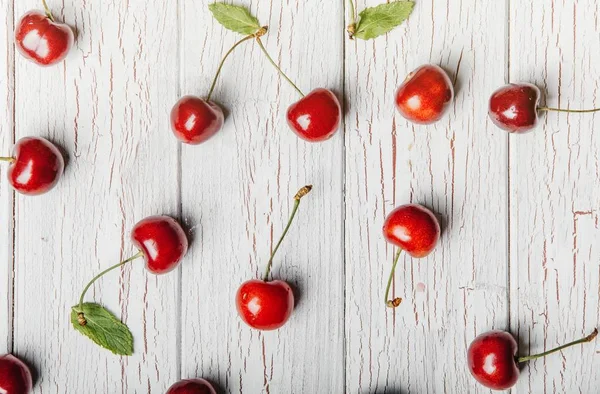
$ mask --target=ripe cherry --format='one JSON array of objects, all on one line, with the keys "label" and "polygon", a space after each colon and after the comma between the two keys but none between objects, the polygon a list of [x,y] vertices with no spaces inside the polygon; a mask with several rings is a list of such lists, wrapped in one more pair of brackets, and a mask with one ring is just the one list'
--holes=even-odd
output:
[{"label": "ripe cherry", "polygon": [[341,121],[342,113],[340,104],[336,96],[330,90],[322,88],[318,88],[305,95],[281,69],[271,57],[261,41],[260,37],[256,37],[257,43],[269,61],[276,69],[279,73],[299,94],[302,98],[298,101],[290,106],[287,111],[287,121],[290,128],[301,138],[310,142],[317,142],[324,141],[332,137],[338,129]]},{"label": "ripe cherry", "polygon": [[182,142],[193,145],[196,145],[204,142],[214,135],[222,128],[224,121],[224,115],[222,109],[214,103],[202,99],[194,96],[185,96],[176,103],[171,112],[171,128],[176,137]]},{"label": "ripe cherry", "polygon": [[527,132],[533,129],[537,126],[539,120],[538,115],[538,111],[547,111],[573,113],[588,113],[600,111],[600,108],[585,110],[575,110],[545,107],[539,107],[541,95],[540,90],[534,85],[527,83],[519,83],[505,85],[494,92],[490,97],[489,104],[488,114],[493,123],[500,128],[511,133],[522,133]]},{"label": "ripe cherry", "polygon": [[517,357],[517,342],[510,333],[503,331],[491,331],[480,335],[473,340],[467,352],[468,364],[469,369],[474,378],[484,386],[494,390],[505,390],[510,388],[516,384],[520,374],[519,364],[524,362],[542,357],[574,345],[592,341],[598,334],[597,328],[593,333],[584,338],[569,343],[551,350],[535,355],[523,357]]},{"label": "ripe cherry", "polygon": [[260,330],[274,330],[283,326],[288,320],[294,308],[294,297],[292,289],[286,282],[278,280],[269,282],[269,277],[274,257],[289,229],[297,212],[301,198],[310,192],[313,186],[304,186],[294,197],[295,200],[293,209],[287,225],[283,233],[271,255],[267,267],[266,273],[263,280],[249,280],[241,285],[236,295],[236,305],[238,313],[243,321],[251,327]]},{"label": "ripe cherry", "polygon": [[416,259],[425,257],[431,253],[435,247],[440,237],[440,226],[438,220],[430,210],[418,204],[409,204],[398,207],[389,214],[384,222],[383,231],[386,241],[398,247],[399,249],[395,257],[386,288],[385,299],[386,305],[392,308],[396,307],[401,303],[402,299],[398,298],[391,300],[388,299],[389,292],[397,263],[403,250]]},{"label": "ripe cherry", "polygon": [[9,182],[14,189],[20,193],[27,195],[38,195],[47,192],[53,188],[57,183],[64,170],[64,159],[58,148],[46,139],[38,137],[26,137],[17,142],[13,150],[13,156],[9,157],[0,157],[0,160],[9,162],[10,164],[7,174]]},{"label": "ripe cherry", "polygon": [[293,104],[288,108],[287,115],[288,126],[301,138],[310,142],[317,142],[326,140],[332,137],[338,129],[341,121],[342,112],[340,104],[336,96],[329,90],[321,88],[317,88],[297,102]]},{"label": "ripe cherry", "polygon": [[182,380],[172,385],[168,390],[166,394],[216,394],[216,391],[212,385],[207,381],[203,379],[189,379],[185,380]]},{"label": "ripe cherry", "polygon": [[142,220],[135,225],[132,231],[131,236],[133,243],[143,252],[146,262],[146,267],[151,273],[158,274],[163,274],[171,271],[176,268],[180,261],[187,252],[188,246],[188,241],[185,233],[179,223],[170,217],[166,216],[153,216]]},{"label": "ripe cherry", "polygon": [[16,26],[15,33],[15,42],[17,50],[26,58],[41,66],[50,66],[59,63],[66,57],[74,43],[74,35],[72,30],[68,25],[55,22],[55,19],[47,6],[45,0],[42,0],[45,9],[45,13],[36,10],[27,12],[19,21]]},{"label": "ripe cherry", "polygon": [[418,68],[409,74],[396,93],[396,106],[401,115],[408,120],[414,123],[421,124],[431,124],[441,119],[447,111],[454,96],[454,91],[452,83],[450,79],[443,69],[436,65],[425,65]]},{"label": "ripe cherry", "polygon": [[31,392],[32,388],[32,377],[29,368],[21,361],[17,358],[9,354],[8,355],[0,356],[0,392],[6,394],[27,394]]},{"label": "ripe cherry", "polygon": [[[131,233],[131,239],[134,244],[140,250],[137,254],[103,271],[92,279],[85,287],[80,297],[78,311],[83,311],[83,302],[85,295],[94,282],[109,272],[122,266],[138,258],[143,256],[146,262],[146,269],[153,274],[164,274],[175,269],[187,252],[188,246],[188,241],[185,232],[179,223],[172,218],[167,216],[152,216],[142,220],[135,225]],[[87,324],[83,313],[79,313],[79,323],[83,326]]]},{"label": "ripe cherry", "polygon": [[251,39],[256,38],[266,33],[266,28],[260,28],[256,33],[249,35],[238,41],[226,52],[219,65],[208,94],[206,100],[190,95],[182,97],[174,106],[171,111],[170,120],[172,132],[181,142],[192,145],[197,145],[206,141],[214,135],[223,127],[224,121],[224,116],[223,111],[218,105],[211,101],[211,97],[222,69],[226,60],[229,56],[240,44]]}]

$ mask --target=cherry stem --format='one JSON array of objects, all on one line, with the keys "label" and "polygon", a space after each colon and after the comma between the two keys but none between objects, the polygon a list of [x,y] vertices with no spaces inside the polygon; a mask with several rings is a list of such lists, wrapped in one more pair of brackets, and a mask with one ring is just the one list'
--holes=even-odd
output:
[{"label": "cherry stem", "polygon": [[303,97],[305,96],[304,94],[281,69],[275,62],[269,54],[263,44],[259,36],[258,37],[257,35],[256,40],[262,50],[270,62],[277,70],[283,78],[287,80],[299,94]]},{"label": "cherry stem", "polygon": [[388,280],[385,293],[385,303],[387,307],[394,308],[398,307],[403,300],[400,298],[395,298],[391,300],[389,298],[389,293],[397,264],[400,256],[402,252],[402,249],[399,249],[395,257],[390,274]]},{"label": "cherry stem", "polygon": [[267,282],[268,281],[274,257],[286,235],[291,226],[299,206],[301,198],[308,194],[312,189],[312,185],[307,185],[300,189],[297,193],[294,198],[294,206],[286,227],[275,248],[272,252],[269,261],[267,265],[266,272],[264,276],[264,281]]},{"label": "cherry stem", "polygon": [[350,16],[351,22],[347,27],[347,31],[349,34],[349,38],[352,39],[354,38],[354,35],[356,27],[356,11],[353,0],[349,0],[350,10]]},{"label": "cherry stem", "polygon": [[3,161],[12,163],[16,161],[15,158],[11,157],[0,157],[0,161]]},{"label": "cherry stem", "polygon": [[576,113],[591,113],[600,111],[600,108],[590,109],[579,110],[563,109],[559,108],[543,107],[538,107],[539,112],[540,111],[551,111],[555,112]]},{"label": "cherry stem", "polygon": [[253,38],[257,35],[253,34],[248,36],[247,36],[235,43],[226,53],[222,59],[219,65],[208,94],[206,100],[209,101],[215,88],[218,78],[222,70],[224,64],[229,55],[234,51],[236,47],[237,47],[244,42]]},{"label": "cherry stem", "polygon": [[517,363],[521,363],[543,357],[548,355],[578,344],[590,342],[595,339],[598,334],[598,329],[594,329],[594,331],[589,335],[585,337],[575,341],[566,344],[545,352],[539,354],[521,357],[517,357]]},{"label": "cherry stem", "polygon": [[53,22],[55,22],[55,20],[46,2],[46,0],[42,0],[42,3],[46,14],[49,19]]},{"label": "cherry stem", "polygon": [[126,264],[138,258],[143,256],[143,252],[139,251],[137,254],[115,265],[114,265],[103,271],[96,276],[87,284],[82,293],[79,300],[79,311],[78,318],[80,325],[84,326],[87,322],[85,320],[82,307],[85,295],[94,282],[109,272]]}]

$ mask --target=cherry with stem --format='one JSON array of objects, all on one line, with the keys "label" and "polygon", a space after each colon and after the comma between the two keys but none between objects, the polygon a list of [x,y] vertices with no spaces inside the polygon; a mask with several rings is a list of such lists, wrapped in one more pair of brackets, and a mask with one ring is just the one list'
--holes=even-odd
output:
[{"label": "cherry with stem", "polygon": [[294,295],[291,286],[283,280],[273,280],[269,279],[274,258],[280,246],[285,238],[296,215],[301,199],[311,191],[312,186],[305,186],[298,191],[294,198],[294,205],[287,224],[282,235],[271,253],[263,280],[254,279],[244,282],[239,288],[236,295],[236,308],[241,319],[252,328],[260,330],[274,330],[283,326],[291,316],[295,305]]}]

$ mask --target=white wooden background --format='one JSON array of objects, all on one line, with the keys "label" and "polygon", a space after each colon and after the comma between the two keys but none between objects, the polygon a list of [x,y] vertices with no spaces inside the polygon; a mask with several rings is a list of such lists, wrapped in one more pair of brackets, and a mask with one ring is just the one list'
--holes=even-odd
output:
[{"label": "white wooden background", "polygon": [[[68,159],[65,176],[53,192],[35,199],[11,193],[2,168],[0,187],[0,353],[13,352],[36,367],[36,393],[162,393],[179,378],[202,376],[214,381],[226,393],[487,393],[467,373],[465,348],[477,334],[490,329],[509,329],[519,337],[522,353],[538,351],[583,336],[599,324],[600,272],[600,141],[598,116],[548,114],[534,133],[511,137],[491,124],[486,115],[489,93],[507,81],[531,81],[547,92],[548,105],[577,108],[600,105],[600,10],[595,0],[419,0],[409,21],[390,35],[370,42],[346,40],[345,1],[239,0],[271,28],[264,44],[304,91],[326,86],[345,98],[344,130],[325,143],[311,144],[299,140],[286,126],[284,113],[297,94],[277,76],[255,44],[245,43],[230,59],[213,97],[229,112],[224,130],[206,144],[197,147],[179,145],[168,128],[170,106],[183,94],[205,95],[221,55],[239,37],[215,24],[206,8],[210,0],[49,1],[57,17],[77,29],[76,46],[63,65],[42,70],[15,54],[11,33],[16,19],[29,9],[41,7],[37,0],[0,0],[0,150],[6,154],[18,138],[31,135],[45,136],[63,147]],[[98,348],[71,328],[68,315],[85,282],[102,268],[134,253],[128,231],[143,217],[160,212],[182,218],[192,237],[191,248],[179,271],[158,278],[147,273],[138,262],[102,279],[89,295],[123,317],[135,334],[135,356],[122,359]],[[274,268],[274,276],[291,281],[300,296],[290,323],[277,332],[263,333],[250,330],[237,318],[233,298],[239,283],[262,274],[268,253],[286,221],[293,193],[305,183],[314,184]],[[406,258],[397,273],[395,292],[406,300],[394,313],[382,303],[383,289],[395,250],[384,242],[380,225],[393,207],[408,202],[424,203],[440,215],[444,232],[436,252],[420,262]],[[596,393],[600,384],[600,344],[595,342],[527,365],[513,393]],[[430,128],[409,124],[394,111],[394,92],[409,71],[428,62],[441,65],[457,82],[456,100],[448,116]],[[358,0],[359,10],[381,0]]]}]

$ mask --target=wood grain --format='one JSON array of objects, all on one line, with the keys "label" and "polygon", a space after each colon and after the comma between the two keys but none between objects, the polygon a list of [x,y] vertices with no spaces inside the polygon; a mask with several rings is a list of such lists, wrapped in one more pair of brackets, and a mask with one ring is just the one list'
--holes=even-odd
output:
[{"label": "wood grain", "polygon": [[[521,339],[523,353],[538,352],[545,348],[551,348],[588,334],[598,325],[600,277],[598,255],[600,190],[598,116],[549,113],[542,116],[541,125],[534,133],[510,138],[510,194],[511,203],[510,230],[511,248],[510,252],[511,328]],[[511,9],[510,40],[510,81],[524,80],[536,84],[544,91],[546,104],[552,107],[577,108],[599,106],[598,93],[600,70],[597,60],[600,47],[597,2],[588,0],[575,2],[553,2],[551,7],[538,7],[533,1]],[[596,343],[576,347],[527,365],[522,378],[514,391],[542,393],[567,392],[595,393],[600,385],[598,347]]]},{"label": "wood grain", "polygon": [[[130,393],[163,392],[177,377],[178,362],[177,333],[178,273],[156,277],[145,272],[141,260],[103,278],[89,293],[87,299],[100,302],[128,323],[135,337],[135,355],[129,358],[119,358],[100,348],[73,330],[69,321],[70,307],[75,304],[84,285],[97,272],[135,253],[128,233],[136,221],[151,214],[178,214],[177,145],[169,131],[168,110],[177,93],[177,10],[161,0],[131,0],[127,2],[86,2],[67,0],[52,5],[58,20],[64,20],[77,30],[77,44],[63,64],[43,70],[19,56],[16,63],[16,136],[37,135],[47,137],[62,147],[69,159],[64,177],[54,191],[36,198],[18,196],[16,200],[15,295],[15,351],[31,361],[39,377],[35,393],[95,392],[102,393]],[[31,5],[15,1],[15,14],[22,15]]]},{"label": "wood grain", "polygon": [[[2,163],[0,171],[0,313],[0,355],[12,351],[12,319],[13,257],[12,253],[13,249],[13,213],[12,209],[13,193],[7,180],[6,175],[7,163]],[[0,135],[0,156],[9,156],[12,149],[14,133],[13,122],[14,96],[14,47],[12,43],[13,29],[13,7],[12,0],[0,0],[0,9],[4,16],[0,22],[0,76]]]},{"label": "wood grain", "polygon": [[[506,183],[506,134],[490,125],[487,119],[487,94],[504,81],[505,70],[504,17],[506,10],[504,2],[480,2],[475,0],[449,3],[444,1],[418,2],[408,22],[392,34],[374,41],[352,43],[346,50],[346,99],[351,103],[347,117],[346,160],[346,265],[346,328],[347,340],[346,391],[350,393],[435,393],[464,391],[485,392],[474,382],[466,368],[466,348],[477,333],[494,328],[507,328],[508,306],[507,290]],[[402,257],[396,276],[395,295],[405,298],[403,304],[394,311],[387,309],[383,299],[385,285],[395,250],[384,241],[381,230],[386,215],[395,207],[407,203],[421,203],[439,214],[443,229],[441,242],[433,254],[421,260]],[[431,127],[414,126],[397,114],[394,105],[394,92],[410,71],[425,63],[439,64],[456,80],[456,99],[450,114]],[[358,9],[379,3],[358,1]]]},{"label": "wood grain", "polygon": [[[186,222],[193,231],[194,242],[183,270],[182,293],[182,377],[205,376],[213,380],[227,393],[343,392],[343,212],[342,202],[343,132],[323,144],[311,144],[300,140],[287,126],[284,116],[287,106],[299,98],[294,89],[278,76],[254,42],[250,41],[240,46],[228,61],[213,97],[228,113],[224,129],[204,145],[182,147],[182,206]],[[340,94],[342,89],[343,51],[343,2],[236,1],[248,7],[270,31],[263,39],[267,50],[305,93],[316,87],[327,87]],[[296,191],[306,184],[314,184],[313,192],[303,201],[297,218],[275,261],[273,277],[286,280],[296,289],[297,306],[288,324],[278,331],[261,333],[250,329],[237,316],[234,299],[237,289],[244,281],[262,277],[270,252],[287,221]],[[206,12],[209,1],[182,1],[182,94],[205,96],[221,56],[241,36],[224,30]],[[327,23],[320,23],[314,15],[331,15]]]}]

